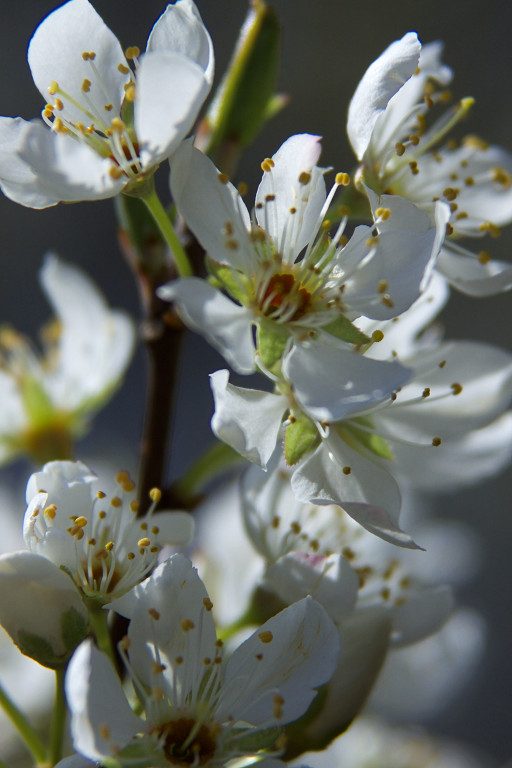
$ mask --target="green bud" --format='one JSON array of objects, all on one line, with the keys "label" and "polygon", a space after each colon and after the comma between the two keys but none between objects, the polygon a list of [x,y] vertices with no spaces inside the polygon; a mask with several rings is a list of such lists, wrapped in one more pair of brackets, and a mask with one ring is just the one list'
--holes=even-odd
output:
[{"label": "green bud", "polygon": [[351,344],[367,344],[370,340],[370,338],[360,330],[350,321],[344,315],[340,314],[335,320],[322,327],[322,330],[341,340]]},{"label": "green bud", "polygon": [[257,336],[257,344],[259,356],[263,364],[267,369],[271,369],[281,358],[283,354],[289,339],[289,332],[286,326],[264,318],[258,323]]}]

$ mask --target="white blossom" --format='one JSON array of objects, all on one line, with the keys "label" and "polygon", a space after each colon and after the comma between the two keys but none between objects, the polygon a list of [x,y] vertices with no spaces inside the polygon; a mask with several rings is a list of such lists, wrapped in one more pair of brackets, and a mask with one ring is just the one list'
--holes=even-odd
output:
[{"label": "white blossom", "polygon": [[370,66],[360,82],[349,105],[347,127],[349,139],[360,163],[359,178],[377,194],[388,193],[401,195],[427,211],[440,199],[450,206],[448,235],[436,266],[454,286],[471,295],[490,295],[512,287],[512,267],[505,262],[493,261],[485,249],[475,253],[460,245],[459,239],[464,236],[478,238],[487,233],[498,235],[500,227],[512,222],[512,154],[470,135],[458,146],[439,146],[447,132],[471,107],[473,99],[464,99],[430,125],[428,119],[431,108],[446,101],[446,88],[452,77],[451,69],[441,63],[442,46],[437,42],[422,47],[415,33],[410,32],[390,45]]},{"label": "white blossom", "polygon": [[[444,237],[448,206],[439,204],[433,225],[429,216],[399,197],[383,195],[374,213],[372,226],[358,226],[349,241],[344,236],[345,218],[332,238],[327,235],[324,223],[327,210],[338,187],[346,183],[346,174],[338,174],[331,191],[327,194],[323,169],[316,165],[320,152],[319,136],[303,134],[290,137],[273,156],[262,163],[264,174],[257,192],[254,210],[250,215],[239,192],[221,175],[209,159],[186,141],[175,155],[171,173],[171,188],[178,208],[207,253],[212,274],[209,282],[194,277],[177,280],[158,290],[161,297],[173,301],[185,323],[205,336],[239,373],[251,373],[257,364],[270,367],[281,355],[289,337],[300,338],[320,331],[355,344],[365,340],[348,322],[363,314],[378,319],[387,319],[406,310],[426,286]],[[252,326],[257,328],[257,361]]]},{"label": "white blossom", "polygon": [[315,688],[328,680],[334,668],[339,649],[337,632],[321,607],[310,598],[299,602],[270,619],[225,659],[221,642],[217,640],[210,599],[192,564],[184,557],[176,555],[160,565],[151,576],[131,593],[112,605],[130,620],[127,638],[120,645],[127,673],[143,706],[145,719],[138,718],[132,711],[110,662],[88,642],[81,645],[71,660],[66,679],[66,692],[71,714],[71,730],[75,749],[86,758],[100,761],[111,756],[129,765],[130,755],[140,754],[154,765],[185,762],[203,765],[225,765],[232,757],[278,755],[281,750],[275,729],[299,717],[315,697]]},{"label": "white blossom", "polygon": [[80,269],[52,256],[48,256],[40,273],[42,287],[56,315],[56,320],[43,331],[44,352],[41,356],[29,341],[8,326],[0,328],[0,394],[2,405],[0,412],[0,463],[27,452],[37,460],[69,452],[72,438],[82,436],[92,415],[107,402],[120,383],[131,357],[135,339],[135,330],[131,319],[121,311],[111,310],[97,287]]},{"label": "white blossom", "polygon": [[117,489],[110,495],[94,489],[97,477],[81,462],[55,461],[47,464],[29,478],[26,495],[28,505],[24,520],[24,537],[27,548],[36,556],[43,556],[70,575],[82,594],[106,603],[125,593],[146,577],[158,562],[158,556],[164,545],[182,546],[190,543],[193,531],[193,519],[185,512],[154,512],[161,495],[157,488],[151,492],[152,505],[145,515],[136,517],[139,506],[135,485],[126,472],[119,472],[116,479]]},{"label": "white blossom", "polygon": [[0,118],[0,184],[5,194],[16,202],[32,208],[44,208],[60,202],[108,198],[124,190],[132,192],[172,153],[191,128],[213,80],[213,51],[211,41],[192,0],[180,0],[168,6],[153,28],[144,55],[134,45],[124,53],[118,40],[87,0],[70,0],[47,16],[34,33],[28,49],[28,61],[35,84],[46,102],[41,121],[28,122],[20,118]]}]

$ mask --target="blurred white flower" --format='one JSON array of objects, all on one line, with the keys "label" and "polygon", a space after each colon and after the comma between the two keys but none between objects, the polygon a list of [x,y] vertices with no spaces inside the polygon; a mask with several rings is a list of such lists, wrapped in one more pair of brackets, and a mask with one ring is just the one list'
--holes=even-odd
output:
[{"label": "blurred white flower", "polygon": [[474,100],[465,98],[431,125],[427,124],[427,115],[434,105],[446,101],[447,91],[443,90],[452,78],[451,70],[441,62],[441,43],[432,43],[422,47],[415,33],[410,32],[391,44],[370,66],[360,82],[349,105],[347,127],[349,139],[361,165],[359,175],[364,184],[378,194],[387,193],[400,195],[427,211],[432,210],[436,201],[442,200],[450,206],[448,235],[436,266],[453,285],[466,293],[477,296],[491,295],[512,287],[512,265],[492,260],[486,251],[474,253],[458,244],[461,236],[480,237],[485,234],[498,235],[500,227],[512,222],[512,155],[500,147],[492,146],[472,136],[466,138],[460,146],[438,146],[452,126],[467,113]]},{"label": "blurred white flower", "polygon": [[68,457],[72,450],[72,441],[86,431],[90,418],[107,402],[120,384],[131,357],[135,339],[135,330],[131,319],[123,312],[110,309],[100,291],[82,270],[53,256],[47,256],[40,275],[42,287],[56,314],[56,321],[43,332],[44,354],[40,355],[27,339],[7,326],[0,329],[0,463],[26,453],[37,462]]},{"label": "blurred white flower", "polygon": [[117,488],[111,496],[102,491],[95,493],[92,487],[97,478],[82,462],[54,461],[45,465],[41,472],[35,473],[29,478],[26,495],[28,505],[24,520],[24,537],[27,548],[36,556],[44,556],[71,577],[82,594],[106,603],[120,596],[144,579],[157,563],[159,554],[165,544],[180,546],[190,543],[193,532],[193,519],[185,512],[154,512],[161,495],[156,488],[151,493],[152,504],[145,516],[137,517],[138,503],[135,485],[126,472],[119,472],[116,478]]},{"label": "blurred white flower", "polygon": [[87,0],[70,0],[47,16],[34,33],[28,49],[28,61],[35,84],[47,103],[42,112],[43,122],[9,118],[0,118],[0,184],[5,194],[16,202],[32,208],[44,208],[60,202],[107,198],[124,191],[133,191],[152,175],[157,166],[170,156],[191,128],[210,89],[213,77],[213,47],[193,0],[180,0],[168,6],[153,28],[148,40],[146,52],[139,62],[140,50],[135,47],[128,48],[125,56],[118,40]]}]

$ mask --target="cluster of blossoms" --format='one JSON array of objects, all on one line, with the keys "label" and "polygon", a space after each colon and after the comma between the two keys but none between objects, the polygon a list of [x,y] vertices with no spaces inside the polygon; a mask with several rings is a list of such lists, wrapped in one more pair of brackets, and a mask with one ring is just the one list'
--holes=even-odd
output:
[{"label": "cluster of blossoms", "polygon": [[[483,342],[444,340],[437,320],[453,287],[479,297],[512,288],[512,267],[460,245],[461,238],[481,238],[512,222],[512,154],[471,137],[457,146],[441,146],[446,134],[472,106],[466,98],[434,120],[429,115],[447,101],[445,88],[452,76],[436,43],[422,47],[414,32],[393,43],[366,71],[349,104],[347,130],[358,167],[326,184],[331,168],[320,166],[321,136],[293,134],[264,162],[253,208],[246,208],[244,188],[232,185],[213,148],[234,143],[223,106],[249,86],[240,73],[267,13],[264,3],[253,6],[232,64],[197,137],[189,137],[214,80],[213,44],[193,0],[175,0],[153,26],[144,54],[133,45],[126,52],[87,0],[69,0],[40,23],[28,47],[32,76],[45,101],[41,122],[0,117],[0,185],[7,198],[30,208],[119,196],[123,246],[139,281],[155,369],[141,469],[141,494],[127,471],[118,471],[110,494],[82,461],[72,461],[73,443],[120,384],[135,344],[134,324],[122,313],[112,309],[84,273],[50,255],[40,277],[58,319],[45,333],[43,356],[11,328],[0,328],[0,462],[25,454],[44,466],[28,479],[23,535],[26,550],[0,555],[0,622],[23,654],[56,671],[59,685],[54,725],[48,750],[18,714],[20,730],[38,763],[70,768],[98,765],[278,768],[312,750],[322,751],[350,726],[374,688],[381,668],[395,650],[422,641],[449,623],[454,604],[452,590],[420,572],[421,535],[400,520],[404,496],[428,489],[455,490],[498,472],[512,456],[512,354]],[[188,325],[219,351],[236,375],[259,374],[261,390],[233,384],[228,369],[212,372],[214,452],[198,457],[192,471],[166,489],[149,482],[165,462],[152,448],[163,449],[167,414],[157,373],[168,374],[166,339]],[[223,486],[202,505],[197,536],[189,510],[197,503],[203,479],[227,468],[236,453],[249,463],[227,489]],[[172,218],[157,198],[152,175],[169,159]],[[62,759],[65,693],[74,755]],[[156,227],[145,241],[149,214]]]}]

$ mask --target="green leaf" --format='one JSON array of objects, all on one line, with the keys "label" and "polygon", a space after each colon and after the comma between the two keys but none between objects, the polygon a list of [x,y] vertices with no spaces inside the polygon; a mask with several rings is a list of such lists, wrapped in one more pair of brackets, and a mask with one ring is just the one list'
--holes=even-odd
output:
[{"label": "green leaf", "polygon": [[376,456],[388,460],[393,461],[394,457],[391,449],[387,442],[381,437],[373,432],[369,432],[356,426],[353,422],[357,421],[364,426],[372,427],[371,422],[367,419],[361,418],[350,422],[345,423],[338,430],[339,434],[346,442],[357,450],[361,445]]},{"label": "green leaf", "polygon": [[317,429],[313,421],[303,413],[299,412],[295,416],[291,424],[286,428],[284,445],[285,449],[285,459],[290,466],[298,462],[306,452],[312,449],[320,440]]},{"label": "green leaf", "polygon": [[277,13],[262,0],[254,0],[240,32],[238,41],[232,58],[206,118],[206,123],[212,133],[207,153],[216,161],[217,150],[224,143],[235,144],[241,147],[248,146],[258,134],[269,115],[277,111],[274,97],[279,69],[280,49],[280,26]]},{"label": "green leaf", "polygon": [[322,330],[332,335],[341,340],[351,344],[365,344],[369,342],[370,338],[355,326],[344,315],[340,314],[335,320],[322,327]]},{"label": "green leaf", "polygon": [[257,334],[257,345],[260,358],[263,364],[267,369],[271,369],[273,365],[281,359],[289,338],[289,333],[286,326],[264,318],[258,323]]}]

